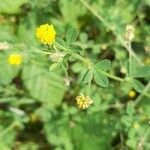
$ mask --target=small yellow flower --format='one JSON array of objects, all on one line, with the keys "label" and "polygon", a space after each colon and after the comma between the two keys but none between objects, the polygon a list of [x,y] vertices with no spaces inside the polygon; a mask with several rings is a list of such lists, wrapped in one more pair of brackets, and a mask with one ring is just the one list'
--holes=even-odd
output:
[{"label": "small yellow flower", "polygon": [[135,122],[133,125],[134,130],[135,129],[138,129],[140,127],[138,123]]},{"label": "small yellow flower", "polygon": [[55,30],[53,25],[45,24],[41,25],[41,26],[37,28],[36,33],[36,35],[40,42],[44,43],[45,44],[52,44],[55,40],[56,31]]},{"label": "small yellow flower", "polygon": [[10,54],[8,58],[8,63],[12,65],[17,65],[21,64],[22,60],[22,56],[19,54]]},{"label": "small yellow flower", "polygon": [[35,114],[33,112],[30,116],[30,119],[32,123],[35,123],[39,121],[39,117]]},{"label": "small yellow flower", "polygon": [[130,91],[129,91],[128,95],[130,98],[134,98],[136,96],[136,92],[132,90]]},{"label": "small yellow flower", "polygon": [[80,95],[76,97],[76,101],[77,101],[78,108],[83,109],[85,109],[89,107],[93,102],[93,101],[89,96],[85,96],[82,94],[80,94]]}]

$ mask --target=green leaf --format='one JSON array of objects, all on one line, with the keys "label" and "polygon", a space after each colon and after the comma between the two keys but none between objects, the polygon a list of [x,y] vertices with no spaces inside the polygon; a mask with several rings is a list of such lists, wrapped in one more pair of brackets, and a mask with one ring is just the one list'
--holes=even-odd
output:
[{"label": "green leaf", "polygon": [[65,47],[63,48],[68,48],[68,44],[61,38],[56,38],[56,42],[59,44],[60,48]]},{"label": "green leaf", "polygon": [[[0,137],[0,148],[4,150],[11,150],[11,148],[13,145],[15,141],[16,135],[16,131],[15,130],[11,130],[7,132],[6,131],[6,135],[5,133],[4,135]],[[2,130],[1,128],[0,130],[1,132],[7,129],[5,129],[6,127]]]},{"label": "green leaf", "polygon": [[[125,66],[128,73],[129,74],[130,72],[130,76],[133,77],[134,77],[134,75],[137,69],[140,65],[138,61],[133,58],[132,58],[130,63],[131,63],[130,65],[129,63],[129,59],[125,62]],[[130,66],[131,64],[131,72],[130,70]]]},{"label": "green leaf", "polygon": [[105,59],[105,60],[100,61],[96,64],[94,66],[95,70],[94,71],[94,76],[95,82],[99,85],[103,87],[107,87],[109,82],[107,76],[106,76],[100,72],[100,70],[105,71],[107,71],[111,66],[111,62],[109,60]]},{"label": "green leaf", "polygon": [[[1,119],[0,128],[0,149],[5,150],[11,150],[14,144],[16,138],[17,132],[14,128],[15,124],[14,125],[15,121],[16,123],[15,116],[11,111],[7,111],[0,109],[0,121]],[[16,117],[18,117],[17,115]]]},{"label": "green leaf", "polygon": [[39,101],[43,102],[51,107],[59,105],[61,103],[64,93],[65,89],[66,89],[63,83],[63,78],[60,77],[60,76],[53,72],[50,72],[46,69],[39,67],[41,66],[31,65],[32,64],[25,66],[23,69],[23,83],[28,92],[29,92],[30,96],[38,101]]},{"label": "green leaf", "polygon": [[88,69],[84,75],[82,79],[82,82],[85,84],[91,82],[91,81],[93,77],[93,68],[89,69]]},{"label": "green leaf", "polygon": [[54,63],[49,67],[49,71],[54,71],[55,70],[61,65],[62,61],[61,62],[55,63]]},{"label": "green leaf", "polygon": [[95,82],[99,85],[103,87],[107,87],[109,83],[107,76],[104,75],[96,70],[94,70],[94,76]]},{"label": "green leaf", "polygon": [[95,64],[95,67],[105,71],[109,70],[111,66],[111,64],[110,60],[104,59],[106,60],[99,61],[99,62]]},{"label": "green leaf", "polygon": [[28,0],[15,0],[15,2],[10,0],[0,0],[0,13],[13,14],[19,13],[21,9],[20,10],[20,6],[28,2]]},{"label": "green leaf", "polygon": [[77,30],[73,28],[69,28],[66,33],[66,41],[68,44],[72,44],[74,41],[75,43],[75,41],[77,37]]},{"label": "green leaf", "polygon": [[130,127],[132,123],[132,118],[126,115],[125,115],[121,117],[121,122],[127,126],[128,127]]},{"label": "green leaf", "polygon": [[126,113],[130,116],[132,116],[134,112],[134,106],[133,102],[129,102],[127,105]]},{"label": "green leaf", "polygon": [[79,18],[80,18],[85,15],[87,11],[83,5],[76,0],[59,0],[58,2],[61,14],[62,14],[63,18],[63,23],[67,24],[65,23],[67,23],[72,26],[77,27],[79,27]]},{"label": "green leaf", "polygon": [[68,48],[70,49],[77,52],[82,51],[82,48],[80,46],[74,45],[72,45]]},{"label": "green leaf", "polygon": [[82,43],[86,43],[88,40],[88,35],[85,33],[80,33],[79,38]]},{"label": "green leaf", "polygon": [[149,77],[150,77],[150,66],[142,66],[138,67],[135,71],[133,75],[135,78]]},{"label": "green leaf", "polygon": [[132,83],[133,86],[136,91],[140,93],[143,91],[144,87],[144,85],[138,80],[134,79]]},{"label": "green leaf", "polygon": [[64,70],[68,70],[69,68],[67,60],[64,60],[62,64],[62,69]]}]

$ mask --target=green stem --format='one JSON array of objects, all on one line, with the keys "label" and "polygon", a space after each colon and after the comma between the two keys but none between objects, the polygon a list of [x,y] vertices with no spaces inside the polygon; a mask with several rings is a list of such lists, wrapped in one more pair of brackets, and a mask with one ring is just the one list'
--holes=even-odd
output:
[{"label": "green stem", "polygon": [[91,93],[91,81],[90,81],[87,86],[87,95],[89,95],[90,97]]},{"label": "green stem", "polygon": [[76,53],[75,53],[70,50],[68,49],[70,48],[66,48],[60,44],[56,42],[55,41],[56,46],[60,47],[60,48],[75,58],[83,62],[88,65],[90,65],[91,64],[89,60]]},{"label": "green stem", "polygon": [[132,59],[131,46],[131,42],[128,42],[129,56],[129,76],[131,79],[132,75]]},{"label": "green stem", "polygon": [[125,81],[125,80],[121,78],[106,72],[99,69],[100,72],[104,75],[105,75],[110,78],[121,82]]},{"label": "green stem", "polygon": [[90,61],[87,59],[76,53],[70,52],[71,55],[75,58],[83,62],[89,66],[90,65],[91,65]]},{"label": "green stem", "polygon": [[[67,49],[58,43],[55,42],[57,46],[61,48],[61,49],[65,51],[75,58],[83,62],[87,65],[88,65],[88,67],[92,66],[92,63],[89,61],[91,60],[89,60],[86,58],[85,58],[78,54],[73,52],[70,50],[68,49],[70,48]],[[107,76],[108,76],[108,77],[121,82],[125,80],[123,79],[108,73],[104,71],[100,70],[100,72]]]}]

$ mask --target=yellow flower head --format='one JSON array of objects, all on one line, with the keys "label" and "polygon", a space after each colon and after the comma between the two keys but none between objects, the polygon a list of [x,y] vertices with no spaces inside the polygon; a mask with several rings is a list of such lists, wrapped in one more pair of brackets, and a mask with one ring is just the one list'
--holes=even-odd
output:
[{"label": "yellow flower head", "polygon": [[55,40],[56,31],[55,30],[53,25],[45,24],[41,25],[41,26],[37,28],[36,33],[36,35],[40,42],[44,43],[45,44],[52,44]]},{"label": "yellow flower head", "polygon": [[93,101],[89,96],[85,96],[82,94],[80,94],[80,95],[76,97],[76,101],[77,101],[78,108],[83,109],[85,109],[89,107],[93,102]]},{"label": "yellow flower head", "polygon": [[17,65],[21,64],[22,60],[22,56],[19,54],[10,54],[8,58],[8,63],[12,65]]},{"label": "yellow flower head", "polygon": [[132,90],[130,91],[129,91],[128,95],[130,98],[134,98],[136,96],[136,92]]}]

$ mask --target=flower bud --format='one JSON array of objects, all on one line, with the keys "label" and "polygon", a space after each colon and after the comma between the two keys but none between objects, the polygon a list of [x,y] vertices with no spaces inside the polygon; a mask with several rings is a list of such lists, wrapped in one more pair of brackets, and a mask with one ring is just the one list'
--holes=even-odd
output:
[{"label": "flower bud", "polygon": [[134,33],[135,29],[134,30],[133,26],[129,25],[126,26],[125,38],[126,40],[131,42],[132,41],[134,37]]},{"label": "flower bud", "polygon": [[61,52],[56,52],[51,54],[50,53],[49,58],[50,60],[56,63],[61,61],[65,55],[65,53]]}]

